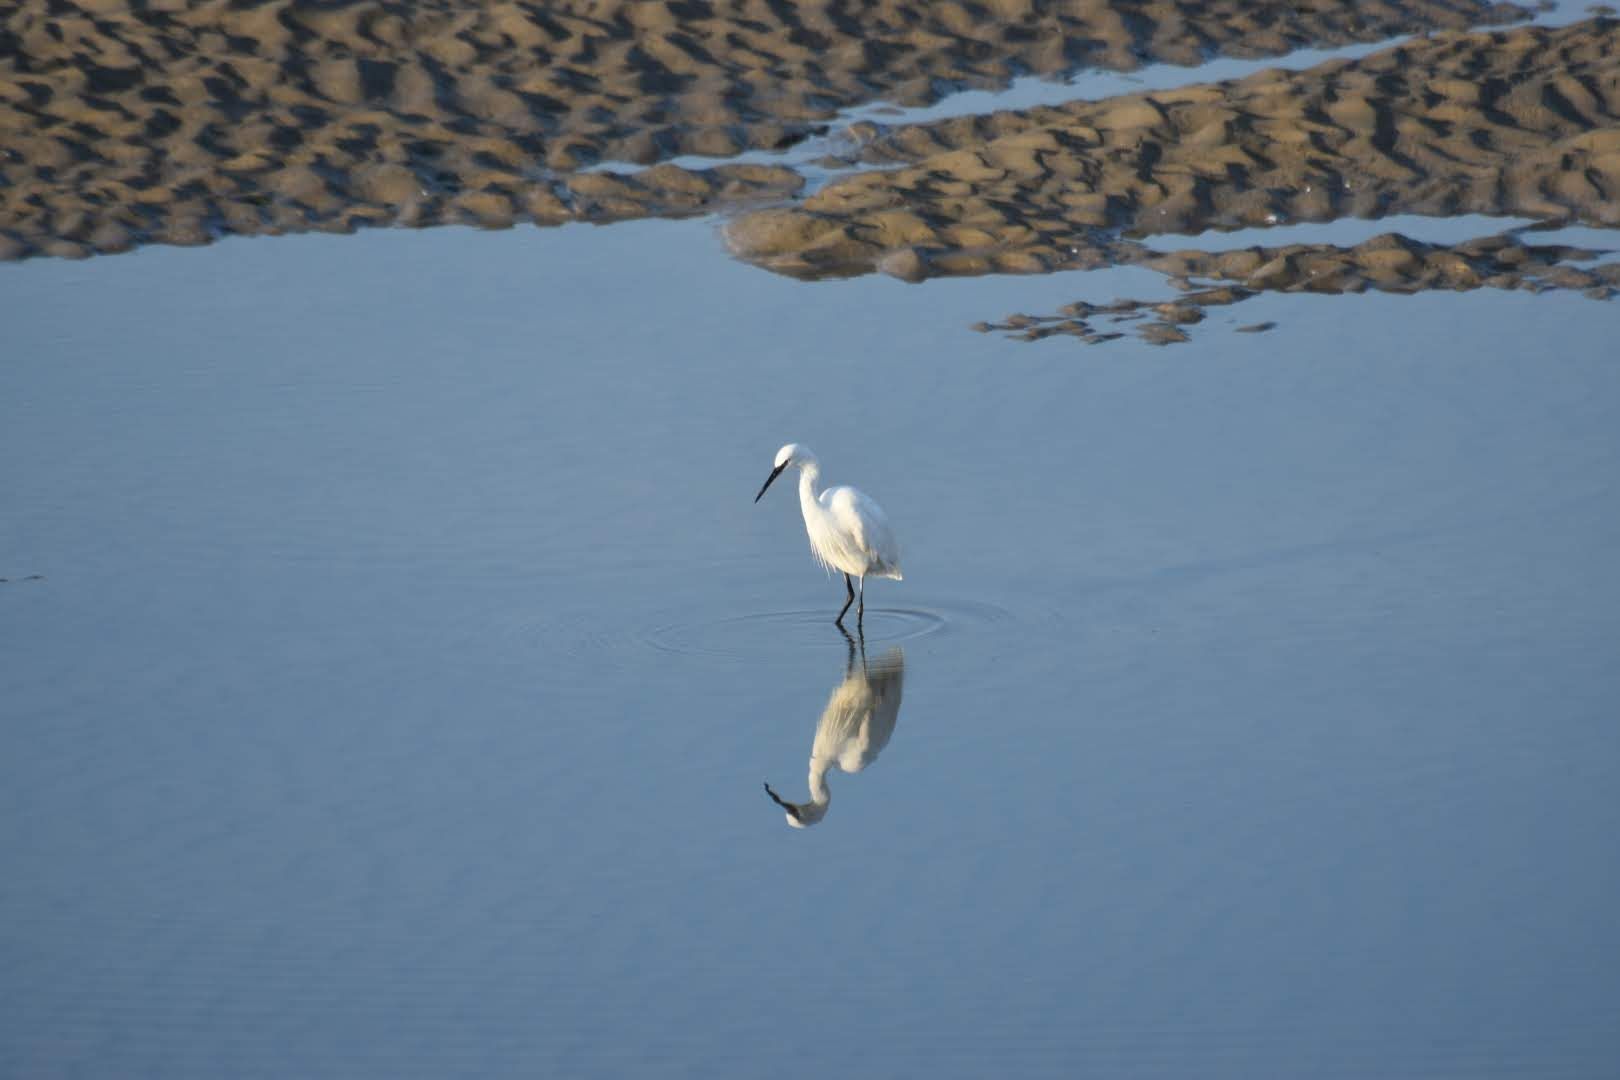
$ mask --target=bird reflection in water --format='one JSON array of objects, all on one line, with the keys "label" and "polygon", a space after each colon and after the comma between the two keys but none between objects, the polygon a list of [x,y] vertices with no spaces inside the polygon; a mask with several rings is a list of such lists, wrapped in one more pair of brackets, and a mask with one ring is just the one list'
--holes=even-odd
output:
[{"label": "bird reflection in water", "polygon": [[868,663],[863,641],[857,666],[855,640],[851,639],[845,679],[833,690],[816,729],[809,764],[809,801],[798,803],[786,801],[766,782],[765,791],[772,800],[786,811],[786,821],[796,829],[818,824],[826,814],[831,800],[826,775],[834,767],[846,773],[857,773],[874,761],[889,741],[898,718],[904,674],[904,652],[897,646],[891,647],[882,657]]}]

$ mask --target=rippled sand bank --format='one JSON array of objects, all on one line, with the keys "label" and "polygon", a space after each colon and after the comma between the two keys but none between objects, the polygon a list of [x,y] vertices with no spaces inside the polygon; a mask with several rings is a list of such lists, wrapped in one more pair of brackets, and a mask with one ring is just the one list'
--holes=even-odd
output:
[{"label": "rippled sand bank", "polygon": [[[801,188],[800,175],[784,166],[734,165],[692,170],[665,164],[628,178],[578,171],[603,159],[648,165],[680,155],[730,156],[747,149],[782,149],[820,131],[841,107],[878,99],[921,105],[959,87],[998,87],[1017,74],[1055,74],[1088,65],[1130,69],[1150,59],[1192,64],[1211,55],[1256,56],[1523,17],[1523,8],[1463,0],[1305,0],[1297,3],[1185,2],[804,3],[361,3],[252,2],[50,3],[29,0],[0,14],[0,258],[116,252],[144,242],[199,244],[221,235],[457,222],[494,226],[697,213],[752,199],[783,201]],[[968,187],[914,208],[931,231],[899,239],[869,218],[879,201],[911,200],[921,187],[904,174],[840,185],[808,202],[796,245],[787,230],[756,219],[737,236],[744,253],[810,272],[858,272],[898,245],[926,252],[998,248],[983,268],[1036,268],[1060,231],[1030,224],[1041,243],[982,219],[972,201],[1003,198],[1003,190],[975,188],[1003,157],[1076,156],[1098,148],[1070,139],[1078,117],[1014,120],[1027,144],[962,142],[945,126],[885,137],[882,153],[918,156],[942,139],[965,158],[916,166]],[[1120,131],[1174,146],[1143,108],[1222,107],[1220,89],[1209,99],[1155,95],[1165,106],[1129,102],[1096,119],[1100,147]],[[1127,187],[1099,208],[1084,200],[1059,215],[1071,224],[1124,216],[1131,207],[1176,205]],[[1209,125],[1197,130],[1238,155],[1247,143]],[[960,272],[971,264],[928,259],[926,272]],[[1298,110],[1271,118],[1305,138]],[[1033,125],[1069,132],[1048,148]],[[1034,200],[1043,185],[1013,182],[1020,198]],[[1029,168],[1011,168],[1000,179],[1035,179]],[[1061,173],[1066,183],[1086,177],[1078,165]]]},{"label": "rippled sand bank", "polygon": [[[835,183],[797,205],[746,215],[732,224],[727,234],[736,253],[779,271],[808,277],[884,270],[913,280],[935,275],[1036,271],[1120,262],[1117,234],[1153,235],[1400,213],[1506,215],[1620,226],[1620,22],[1602,17],[1560,29],[1529,27],[1493,33],[1447,34],[1297,73],[1270,71],[1238,81],[910,127],[882,135],[865,152],[868,160],[903,159],[912,164],[864,173]],[[1240,260],[1256,272],[1273,260],[1243,255]]]}]

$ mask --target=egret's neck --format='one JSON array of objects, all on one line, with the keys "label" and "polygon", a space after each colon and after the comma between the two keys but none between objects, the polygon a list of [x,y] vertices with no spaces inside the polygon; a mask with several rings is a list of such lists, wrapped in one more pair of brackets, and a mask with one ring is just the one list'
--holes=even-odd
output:
[{"label": "egret's neck", "polygon": [[818,498],[820,473],[818,464],[812,462],[804,465],[800,468],[799,491],[802,509],[807,517],[819,508]]}]

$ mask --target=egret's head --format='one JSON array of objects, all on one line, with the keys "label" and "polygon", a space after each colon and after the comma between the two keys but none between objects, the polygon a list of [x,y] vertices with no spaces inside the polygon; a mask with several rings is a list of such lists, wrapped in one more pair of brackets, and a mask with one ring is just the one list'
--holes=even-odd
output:
[{"label": "egret's head", "polygon": [[809,449],[799,444],[791,443],[783,446],[776,454],[772,471],[756,496],[756,504],[778,476],[790,466],[802,466],[815,463],[816,459]]}]

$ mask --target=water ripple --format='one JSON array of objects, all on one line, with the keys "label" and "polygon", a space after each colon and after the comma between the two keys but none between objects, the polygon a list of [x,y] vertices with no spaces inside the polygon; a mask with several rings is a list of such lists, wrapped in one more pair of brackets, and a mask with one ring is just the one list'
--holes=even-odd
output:
[{"label": "water ripple", "polygon": [[[759,612],[700,621],[672,623],[656,627],[639,636],[640,643],[665,653],[746,659],[780,651],[823,645],[838,636],[831,609],[821,608]],[[1007,609],[984,603],[956,603],[938,607],[873,607],[866,610],[864,630],[867,644],[907,642],[949,631],[1010,620]],[[845,623],[853,629],[852,616]]]}]

